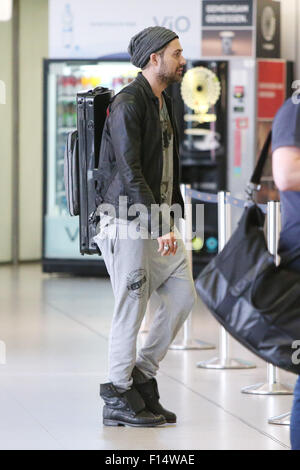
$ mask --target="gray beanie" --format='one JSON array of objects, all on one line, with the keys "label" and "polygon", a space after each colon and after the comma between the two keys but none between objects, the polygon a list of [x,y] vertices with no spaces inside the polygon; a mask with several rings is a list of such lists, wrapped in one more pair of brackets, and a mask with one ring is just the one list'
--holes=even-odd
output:
[{"label": "gray beanie", "polygon": [[149,27],[145,29],[133,36],[128,47],[128,52],[130,55],[132,64],[139,68],[143,68],[148,63],[151,54],[163,48],[170,42],[179,36],[174,32],[166,28],[158,26],[153,27]]}]

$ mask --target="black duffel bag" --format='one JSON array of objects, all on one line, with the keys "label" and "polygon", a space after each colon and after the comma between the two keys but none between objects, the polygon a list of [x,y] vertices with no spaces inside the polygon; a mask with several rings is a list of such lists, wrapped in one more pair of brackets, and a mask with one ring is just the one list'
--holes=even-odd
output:
[{"label": "black duffel bag", "polygon": [[[239,342],[265,361],[293,373],[300,374],[300,274],[289,270],[282,264],[277,268],[274,257],[269,253],[263,229],[265,216],[261,209],[254,203],[245,208],[237,229],[220,254],[216,256],[200,274],[196,280],[196,289],[201,298],[219,323]],[[267,158],[268,149],[271,138],[271,133],[264,146],[257,166],[251,181],[251,187],[255,188],[259,184],[264,166]]]}]

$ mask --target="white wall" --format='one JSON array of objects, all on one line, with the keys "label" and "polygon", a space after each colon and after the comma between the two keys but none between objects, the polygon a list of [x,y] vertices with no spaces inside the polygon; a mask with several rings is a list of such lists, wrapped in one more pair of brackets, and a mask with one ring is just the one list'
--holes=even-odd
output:
[{"label": "white wall", "polygon": [[42,186],[43,152],[43,117],[42,113],[43,107],[42,101],[43,97],[43,67],[42,59],[48,55],[48,0],[20,0],[20,150],[20,192],[19,196],[20,218],[20,235],[19,252],[20,260],[33,260],[41,258],[42,244]]},{"label": "white wall", "polygon": [[[42,229],[42,169],[43,161],[42,144],[43,140],[42,129],[42,103],[43,91],[42,68],[42,58],[47,57],[48,49],[48,0],[20,0],[20,59],[19,63],[20,69],[20,122],[19,147],[20,163],[19,167],[20,175],[19,200],[20,206],[20,216],[19,251],[21,260],[37,260],[41,259]],[[12,206],[13,182],[12,173],[13,139],[15,139],[13,124],[14,87],[13,66],[13,36],[12,22],[0,22],[0,43],[1,47],[0,62],[0,79],[6,83],[6,105],[0,104],[0,249],[0,263],[12,261]]]},{"label": "white wall", "polygon": [[12,104],[13,88],[12,65],[12,21],[7,22],[0,22],[0,43],[1,47],[0,62],[0,79],[6,84],[6,104],[0,104],[0,262],[7,262],[11,261],[12,213],[12,150],[13,140],[12,117]]},{"label": "white wall", "polygon": [[300,24],[300,0],[281,0],[281,54],[283,59],[291,60],[295,62],[295,79],[300,79],[300,47],[299,43],[300,39],[300,34],[299,30]]}]

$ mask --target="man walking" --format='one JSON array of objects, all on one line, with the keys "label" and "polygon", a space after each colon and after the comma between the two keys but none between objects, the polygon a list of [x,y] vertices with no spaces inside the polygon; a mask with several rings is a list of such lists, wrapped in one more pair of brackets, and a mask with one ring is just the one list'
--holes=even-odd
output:
[{"label": "man walking", "polygon": [[[183,217],[184,206],[180,190],[178,134],[174,117],[172,101],[165,91],[168,85],[181,80],[185,61],[177,34],[163,27],[150,27],[140,32],[131,39],[128,50],[133,64],[142,69],[136,79],[116,96],[110,106],[103,133],[100,154],[100,172],[102,179],[98,196],[100,207],[100,232],[95,238],[104,258],[110,277],[115,299],[115,305],[109,344],[109,382],[100,386],[100,394],[105,403],[103,410],[103,423],[109,425],[153,426],[176,422],[176,414],[161,407],[155,376],[158,370],[160,361],[164,358],[171,343],[193,307],[196,297],[193,279],[184,245],[172,216],[168,221],[159,205],[166,207],[179,206]],[[144,345],[137,355],[136,348],[137,336],[152,292],[160,297],[160,305],[155,313],[151,327]],[[126,198],[125,210],[121,201]],[[136,213],[132,207],[141,209]]]},{"label": "man walking", "polygon": [[[300,272],[300,165],[300,105],[298,98],[294,97],[287,100],[277,113],[274,120],[272,132],[273,170],[275,183],[281,192],[282,224],[282,230],[279,249],[279,253],[283,262],[287,263],[287,268]],[[300,378],[299,376],[294,393],[294,402],[291,420],[291,442],[293,450],[300,450]]]}]

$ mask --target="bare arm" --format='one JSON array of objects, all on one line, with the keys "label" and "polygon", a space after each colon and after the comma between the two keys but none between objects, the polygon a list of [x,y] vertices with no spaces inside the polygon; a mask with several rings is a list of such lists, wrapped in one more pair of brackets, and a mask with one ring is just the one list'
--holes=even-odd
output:
[{"label": "bare arm", "polygon": [[300,191],[300,147],[280,147],[273,152],[273,170],[274,180],[279,190],[284,191]]}]

